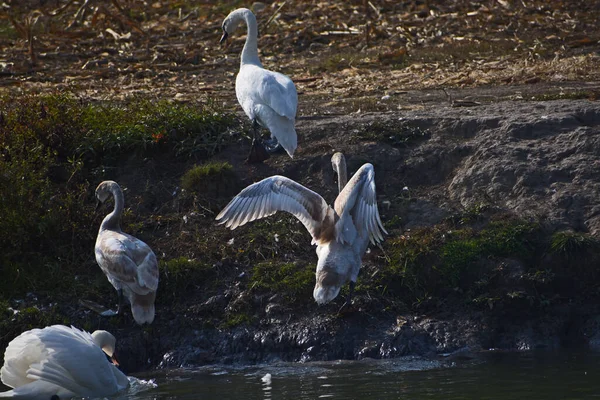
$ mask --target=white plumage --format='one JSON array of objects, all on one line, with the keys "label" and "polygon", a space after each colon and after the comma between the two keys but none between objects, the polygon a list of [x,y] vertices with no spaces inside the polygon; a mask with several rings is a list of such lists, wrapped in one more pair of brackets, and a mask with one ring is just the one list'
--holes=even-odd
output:
[{"label": "white plumage", "polygon": [[154,304],[159,277],[157,260],[155,254],[147,244],[132,236],[121,231],[119,222],[124,205],[123,192],[115,181],[104,181],[96,188],[96,197],[103,203],[111,194],[115,200],[114,210],[104,218],[99,231],[95,247],[96,261],[119,294],[119,310],[121,305],[121,298],[124,293],[129,300],[134,320],[139,324],[150,323],[154,320],[155,312]]},{"label": "white plumage", "polygon": [[317,244],[318,261],[316,273],[316,283],[313,295],[317,303],[327,303],[337,296],[341,287],[349,280],[351,289],[349,300],[360,269],[362,257],[370,241],[375,244],[383,241],[383,233],[387,233],[382,224],[377,207],[373,165],[366,163],[354,175],[347,184],[345,160],[341,153],[336,153],[332,158],[332,164],[338,175],[340,192],[332,207],[318,194],[290,179],[282,176],[272,176],[245,188],[220,212],[216,219],[229,228],[234,229],[248,222],[268,216],[280,211],[289,212],[301,221],[311,235],[313,244]]},{"label": "white plumage", "polygon": [[236,29],[240,22],[244,21],[247,26],[247,35],[241,58],[240,70],[236,78],[236,95],[239,102],[249,119],[268,129],[291,158],[297,146],[297,135],[294,127],[298,100],[296,88],[290,78],[280,73],[264,69],[258,57],[257,44],[257,23],[254,14],[246,8],[241,8],[233,11],[225,19],[222,26],[223,30],[223,40]]},{"label": "white plumage", "polygon": [[0,397],[8,397],[18,399],[37,399],[50,400],[55,395],[61,399],[75,397],[101,397],[110,396],[127,387],[129,383],[127,377],[114,365],[107,361],[106,354],[112,357],[116,338],[106,331],[96,331],[92,335],[76,328],[59,325],[54,325],[45,328],[26,331],[10,342],[5,352],[3,366],[0,372],[2,383],[14,389],[9,391],[0,393]]}]

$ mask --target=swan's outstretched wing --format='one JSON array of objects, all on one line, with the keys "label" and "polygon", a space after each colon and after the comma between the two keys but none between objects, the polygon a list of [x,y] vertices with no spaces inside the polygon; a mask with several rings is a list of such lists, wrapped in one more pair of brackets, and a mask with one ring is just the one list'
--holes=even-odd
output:
[{"label": "swan's outstretched wing", "polygon": [[318,194],[290,179],[282,176],[272,176],[249,186],[240,192],[219,214],[216,219],[231,229],[234,229],[251,221],[271,215],[279,211],[289,212],[301,221],[312,236],[314,241],[318,240],[321,235],[324,221],[327,216],[329,207],[323,198]]},{"label": "swan's outstretched wing", "polygon": [[366,233],[373,244],[383,241],[383,233],[387,234],[379,215],[376,199],[376,193],[374,169],[370,163],[366,163],[358,170],[346,185],[335,201],[334,207],[336,212],[340,217],[336,225],[336,240],[343,242],[352,242],[356,234],[362,235]]}]

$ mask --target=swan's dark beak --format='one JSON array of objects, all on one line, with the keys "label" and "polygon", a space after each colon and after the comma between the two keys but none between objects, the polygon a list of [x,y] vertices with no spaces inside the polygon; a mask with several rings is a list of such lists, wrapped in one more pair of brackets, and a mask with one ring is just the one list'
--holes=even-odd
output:
[{"label": "swan's dark beak", "polygon": [[227,31],[223,29],[223,34],[220,40],[220,42],[221,44],[226,41],[227,37],[228,39],[228,35]]},{"label": "swan's dark beak", "polygon": [[96,201],[95,211],[97,211],[100,207],[102,204],[103,203],[99,200]]}]

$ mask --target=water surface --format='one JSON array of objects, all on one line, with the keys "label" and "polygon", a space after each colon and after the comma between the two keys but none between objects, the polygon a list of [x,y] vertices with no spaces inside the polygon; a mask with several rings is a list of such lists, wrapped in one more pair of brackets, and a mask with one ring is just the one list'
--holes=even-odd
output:
[{"label": "water surface", "polygon": [[192,370],[159,371],[143,378],[153,377],[158,387],[139,393],[119,397],[140,400],[163,399],[203,399],[210,400],[241,399],[249,400],[264,399],[404,399],[575,399],[600,398],[600,353],[571,352],[567,353],[491,353],[484,356],[482,360],[442,361],[438,362],[403,359],[376,361],[345,361],[326,363],[284,364],[247,367],[233,367],[215,366]]}]

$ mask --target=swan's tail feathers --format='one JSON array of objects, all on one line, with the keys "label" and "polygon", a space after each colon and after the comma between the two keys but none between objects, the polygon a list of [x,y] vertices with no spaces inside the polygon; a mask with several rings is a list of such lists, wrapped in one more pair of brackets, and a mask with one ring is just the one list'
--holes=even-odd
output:
[{"label": "swan's tail feathers", "polygon": [[316,272],[316,284],[313,293],[314,298],[318,304],[325,304],[336,298],[345,280],[342,275],[330,270],[323,269]]},{"label": "swan's tail feathers", "polygon": [[146,323],[149,324],[153,322],[155,315],[155,310],[154,301],[157,293],[153,291],[145,295],[142,295],[134,293],[131,294],[130,303],[131,301],[131,309],[133,317],[137,324],[142,325]]},{"label": "swan's tail feathers", "polygon": [[275,136],[280,144],[291,158],[293,158],[294,153],[297,147],[297,135],[293,125],[290,121],[291,126],[286,127],[287,129],[280,131],[276,133],[273,132],[273,136]]}]

